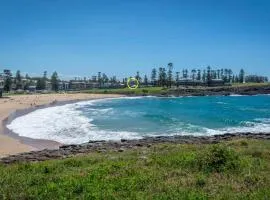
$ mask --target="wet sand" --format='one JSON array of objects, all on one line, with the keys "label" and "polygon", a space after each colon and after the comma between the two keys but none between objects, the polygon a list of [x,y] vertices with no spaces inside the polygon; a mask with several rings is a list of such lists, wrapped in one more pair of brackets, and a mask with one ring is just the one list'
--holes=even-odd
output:
[{"label": "wet sand", "polygon": [[74,94],[49,94],[17,95],[0,98],[0,157],[25,152],[36,150],[40,150],[46,148],[51,149],[58,148],[61,144],[53,141],[39,140],[24,137],[20,137],[17,135],[7,130],[4,126],[7,120],[14,118],[14,114],[17,115],[15,111],[19,111],[19,115],[24,114],[24,110],[26,110],[25,114],[26,113],[32,110],[40,108],[45,105],[46,106],[50,106],[58,102],[66,103],[74,101],[107,98],[115,97],[119,97],[122,95],[104,94],[89,94],[78,93]]}]

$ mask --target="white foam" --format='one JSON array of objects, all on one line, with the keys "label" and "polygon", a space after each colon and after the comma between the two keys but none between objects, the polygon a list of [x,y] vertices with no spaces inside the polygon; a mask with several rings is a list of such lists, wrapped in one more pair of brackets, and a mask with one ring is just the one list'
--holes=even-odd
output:
[{"label": "white foam", "polygon": [[229,96],[234,97],[247,96],[245,95],[233,94],[231,94]]},{"label": "white foam", "polygon": [[[92,120],[83,115],[79,108],[89,105],[92,105],[98,102],[112,100],[110,99],[103,99],[101,100],[92,100],[59,106],[40,109],[23,116],[14,119],[7,127],[14,132],[21,136],[37,139],[42,139],[53,140],[65,144],[82,143],[87,142],[90,140],[119,140],[123,138],[126,139],[138,139],[144,136],[153,136],[162,135],[157,133],[146,133],[143,135],[140,133],[125,131],[113,131],[101,130],[92,123]],[[248,132],[255,133],[263,132],[270,133],[270,118],[260,118],[255,120],[255,122],[243,122],[241,127],[231,127],[220,129],[214,129],[188,124],[182,124],[186,127],[179,126],[179,130],[175,130],[176,127],[171,127],[170,135],[202,135],[206,136],[228,133]],[[87,112],[92,112],[93,115],[99,115],[107,116],[106,113],[113,112],[113,108],[98,109],[89,107]],[[146,97],[121,97],[117,99],[137,99],[144,98]],[[131,115],[132,116],[139,113],[126,112],[126,115]],[[168,135],[166,132],[163,135]]]},{"label": "white foam", "polygon": [[[100,130],[92,124],[92,120],[84,116],[82,112],[77,109],[78,108],[87,105],[91,105],[94,103],[103,100],[93,100],[89,101],[81,102],[78,103],[68,104],[61,106],[51,107],[37,110],[15,119],[9,124],[8,123],[7,128],[11,130],[20,136],[28,137],[36,139],[40,139],[51,140],[59,142],[65,144],[75,144],[87,142],[90,140],[119,140],[123,138],[128,139],[137,139],[142,137],[137,133],[132,132],[114,131],[108,131]],[[104,114],[113,110],[112,108],[108,108],[104,109],[87,109],[94,114]]]},{"label": "white foam", "polygon": [[227,105],[229,103],[221,102],[215,102],[218,104]]}]

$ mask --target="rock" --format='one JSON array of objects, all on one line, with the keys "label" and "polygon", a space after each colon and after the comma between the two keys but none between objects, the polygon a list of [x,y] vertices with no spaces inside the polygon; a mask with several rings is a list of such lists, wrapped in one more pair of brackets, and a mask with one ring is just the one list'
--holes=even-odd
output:
[{"label": "rock", "polygon": [[51,150],[46,149],[39,151],[33,151],[10,156],[6,157],[0,158],[0,163],[6,164],[10,164],[18,162],[34,162],[62,158],[70,157],[79,154],[91,152],[104,152],[112,150],[118,152],[122,152],[128,149],[132,149],[144,147],[150,148],[153,144],[164,143],[174,143],[181,144],[185,143],[200,144],[212,144],[220,142],[226,140],[230,140],[236,138],[249,138],[265,140],[270,140],[270,133],[261,133],[255,134],[247,132],[245,133],[236,133],[232,134],[228,133],[222,135],[206,136],[202,136],[198,137],[194,136],[183,136],[179,135],[175,136],[166,136],[150,137],[146,137],[142,139],[136,140],[137,139],[130,140],[122,139],[121,142],[109,141],[103,141],[105,140],[97,141],[90,141],[87,143],[80,145],[62,145],[59,149]]},{"label": "rock", "polygon": [[125,149],[121,148],[117,150],[119,151],[117,152],[121,152],[125,151]]}]

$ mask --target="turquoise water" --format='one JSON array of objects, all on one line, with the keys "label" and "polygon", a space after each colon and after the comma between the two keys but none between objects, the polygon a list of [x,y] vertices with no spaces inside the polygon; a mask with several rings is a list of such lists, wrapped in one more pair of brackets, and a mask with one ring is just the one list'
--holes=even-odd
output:
[{"label": "turquoise water", "polygon": [[[166,135],[186,133],[204,133],[209,134],[221,131],[258,131],[263,130],[265,126],[270,127],[270,96],[219,96],[197,97],[163,98],[150,97],[142,98],[127,98],[110,100],[97,102],[93,104],[84,106],[80,108],[86,117],[92,119],[91,123],[100,129],[110,131],[130,131],[145,135],[149,134],[154,135]],[[258,126],[263,125],[262,128]]]},{"label": "turquoise water", "polygon": [[251,132],[253,133],[266,132],[270,133],[270,95],[262,95],[260,96],[221,96],[169,98],[145,97],[128,97],[112,99],[94,100],[41,109],[15,119],[7,127],[19,135],[32,138],[54,140],[66,144],[87,142],[90,140],[113,140],[141,138],[145,136],[170,135],[208,135],[241,132]]}]

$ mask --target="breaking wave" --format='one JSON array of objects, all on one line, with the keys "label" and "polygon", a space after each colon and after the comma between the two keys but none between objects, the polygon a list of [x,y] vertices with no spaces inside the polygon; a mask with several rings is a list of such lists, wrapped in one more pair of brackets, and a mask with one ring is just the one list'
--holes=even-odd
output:
[{"label": "breaking wave", "polygon": [[[267,105],[251,107],[243,104],[249,102],[242,99],[251,97],[241,97],[236,103],[236,97],[233,97],[234,103],[230,102],[230,97],[217,97],[180,98],[134,97],[122,97],[118,98],[93,100],[40,109],[14,119],[7,127],[15,133],[21,136],[37,139],[53,140],[65,144],[75,144],[88,142],[90,140],[109,140],[132,139],[138,139],[147,136],[170,135],[186,135],[207,136],[228,133],[249,132],[253,133],[270,132],[270,109],[267,110]],[[268,98],[267,100],[264,99],[260,102],[268,102],[270,96],[252,97],[253,98]],[[246,110],[241,108],[247,107],[251,108]],[[252,99],[250,102],[257,102]],[[238,105],[239,109],[234,108]],[[212,104],[213,100],[216,104]]]}]

